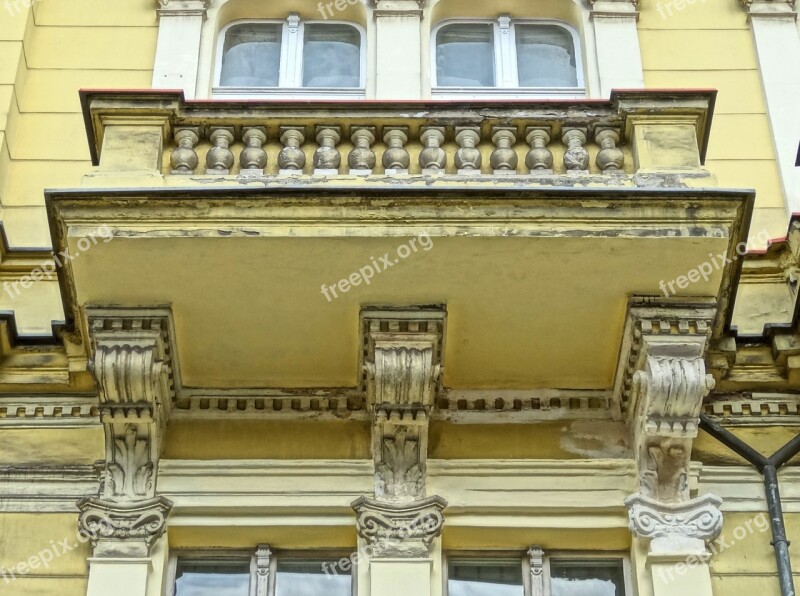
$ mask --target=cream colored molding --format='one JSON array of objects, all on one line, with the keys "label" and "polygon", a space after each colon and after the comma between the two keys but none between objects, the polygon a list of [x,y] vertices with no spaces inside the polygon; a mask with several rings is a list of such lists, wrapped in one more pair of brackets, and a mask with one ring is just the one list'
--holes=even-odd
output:
[{"label": "cream colored molding", "polygon": [[625,503],[629,510],[630,526],[632,532],[641,538],[650,539],[688,538],[701,540],[707,542],[713,540],[721,533],[723,518],[719,507],[722,503],[722,499],[712,494],[708,494],[686,502],[671,504],[662,502],[637,494],[628,498]]},{"label": "cream colored molding", "polygon": [[700,411],[703,399],[714,386],[713,377],[706,373],[704,358],[716,315],[716,306],[706,301],[692,303],[683,301],[675,302],[633,301],[629,308],[615,386],[614,398],[628,422],[634,441],[639,470],[641,491],[645,496],[669,503],[681,502],[689,498],[688,476],[692,441],[697,436]]},{"label": "cream colored molding", "polygon": [[[699,492],[704,493],[712,493],[720,496],[724,501],[721,508],[724,513],[758,513],[767,511],[763,479],[751,466],[712,466],[704,465],[699,475]],[[790,466],[780,469],[779,476],[781,483],[781,501],[784,512],[800,514],[800,469]]]},{"label": "cream colored molding", "polygon": [[99,474],[95,466],[80,465],[46,466],[0,466],[0,513],[78,513],[76,501],[88,495],[97,493],[99,486]]},{"label": "cream colored molding", "polygon": [[443,309],[367,309],[361,313],[364,362],[365,390],[367,404],[372,420],[372,448],[376,476],[375,497],[384,501],[407,502],[424,497],[427,453],[428,425],[441,375],[446,315]]},{"label": "cream colored molding", "polygon": [[356,521],[359,536],[365,540],[371,549],[371,556],[375,558],[428,558],[432,541],[440,535],[444,524],[443,512],[448,503],[440,497],[434,496],[409,503],[391,503],[381,500],[362,497],[351,504],[356,514]]}]

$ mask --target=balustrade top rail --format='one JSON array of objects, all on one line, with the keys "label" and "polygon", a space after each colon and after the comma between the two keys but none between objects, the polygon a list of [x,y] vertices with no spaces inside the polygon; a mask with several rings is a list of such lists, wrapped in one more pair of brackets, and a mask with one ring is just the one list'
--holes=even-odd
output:
[{"label": "balustrade top rail", "polygon": [[626,174],[662,161],[667,169],[685,167],[686,158],[658,157],[671,151],[671,144],[694,154],[697,168],[704,158],[715,96],[714,91],[677,91],[645,90],[614,92],[609,100],[509,101],[212,101],[185,101],[181,93],[168,91],[81,91],[93,163],[103,168],[104,144],[106,151],[148,151],[153,147],[135,135],[157,131],[161,136],[155,168],[167,175],[291,175],[314,174],[318,175],[493,174],[534,174],[565,173]]}]

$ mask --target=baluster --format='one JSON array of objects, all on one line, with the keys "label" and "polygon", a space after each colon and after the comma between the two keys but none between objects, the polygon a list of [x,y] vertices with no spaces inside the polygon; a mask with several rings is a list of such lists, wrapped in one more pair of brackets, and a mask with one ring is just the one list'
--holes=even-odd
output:
[{"label": "baluster", "polygon": [[341,140],[339,127],[331,126],[318,126],[316,139],[319,146],[315,152],[314,157],[314,174],[319,175],[337,175],[341,163],[341,156],[336,146]]},{"label": "baluster", "polygon": [[375,129],[372,127],[361,127],[354,129],[350,137],[354,146],[347,157],[351,175],[371,175],[377,161],[374,151],[370,148],[375,141]]},{"label": "baluster", "polygon": [[172,153],[170,160],[172,169],[171,173],[177,175],[192,175],[199,164],[199,160],[195,148],[199,142],[199,130],[196,128],[183,128],[175,130],[174,138],[178,146]]},{"label": "baluster", "polygon": [[584,146],[587,140],[586,134],[584,130],[574,129],[564,129],[562,137],[563,142],[567,145],[567,149],[564,155],[564,164],[568,172],[584,172],[588,171],[589,161],[589,156],[588,152]]},{"label": "baluster", "polygon": [[482,156],[477,146],[480,142],[480,128],[464,128],[456,127],[456,141],[459,147],[455,155],[455,163],[459,174],[481,174],[480,170],[482,163]]},{"label": "baluster", "polygon": [[492,141],[496,148],[492,151],[490,161],[494,174],[515,174],[518,163],[518,157],[516,152],[513,148],[516,143],[516,138],[515,129],[511,128],[498,127],[494,127],[493,132]]},{"label": "baluster", "polygon": [[422,128],[422,133],[420,139],[425,148],[420,154],[419,160],[424,174],[442,174],[446,165],[447,157],[445,151],[440,147],[444,140],[444,128],[436,127]]},{"label": "baluster", "polygon": [[613,129],[603,129],[595,132],[595,141],[601,148],[596,157],[596,162],[601,171],[609,173],[622,172],[624,163],[624,153],[616,146],[620,139],[619,131]]},{"label": "baluster", "polygon": [[234,162],[234,157],[232,152],[229,147],[234,140],[233,129],[226,127],[211,129],[210,140],[213,146],[208,152],[206,156],[206,174],[218,174],[225,175],[229,174]]},{"label": "baluster", "polygon": [[245,146],[240,155],[241,174],[263,174],[267,164],[268,158],[263,146],[267,141],[266,129],[262,127],[256,127],[252,128],[245,128],[243,133],[242,140]]},{"label": "baluster", "polygon": [[526,165],[531,173],[544,174],[553,173],[553,154],[547,147],[551,140],[550,131],[550,127],[528,127],[526,130],[526,141],[531,147],[526,156]]},{"label": "baluster", "polygon": [[405,147],[408,140],[407,128],[403,127],[385,130],[384,137],[384,142],[387,146],[382,158],[382,162],[385,169],[386,174],[390,175],[403,174],[407,174],[410,163],[410,156]]},{"label": "baluster", "polygon": [[305,137],[301,128],[281,127],[281,135],[280,139],[284,146],[278,155],[279,173],[283,175],[301,173],[306,163],[306,157],[300,146],[305,142]]}]

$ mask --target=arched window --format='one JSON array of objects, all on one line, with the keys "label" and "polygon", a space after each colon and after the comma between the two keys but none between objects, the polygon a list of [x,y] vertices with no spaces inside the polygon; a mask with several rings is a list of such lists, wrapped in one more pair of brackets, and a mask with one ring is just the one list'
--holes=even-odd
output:
[{"label": "arched window", "polygon": [[214,97],[244,98],[253,97],[290,97],[363,98],[365,93],[365,59],[363,30],[354,24],[338,22],[303,22],[295,15],[291,15],[286,21],[237,21],[229,24],[220,32],[214,90]]},{"label": "arched window", "polygon": [[568,25],[555,21],[513,20],[505,15],[496,21],[457,20],[444,22],[434,29],[433,36],[432,92],[434,97],[492,96],[529,96],[582,97],[585,93],[583,70],[577,33]]}]

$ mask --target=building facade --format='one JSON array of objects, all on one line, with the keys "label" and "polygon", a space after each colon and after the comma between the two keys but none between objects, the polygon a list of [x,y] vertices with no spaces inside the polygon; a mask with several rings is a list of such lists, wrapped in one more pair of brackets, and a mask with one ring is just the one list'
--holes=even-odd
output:
[{"label": "building facade", "polygon": [[479,2],[471,0],[0,0],[0,591],[18,596],[551,596],[794,595],[792,560],[800,561],[800,475],[792,460],[800,448],[800,338],[797,284],[800,247],[800,35],[795,4],[773,0],[563,0]]}]

